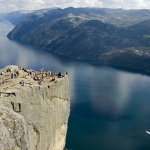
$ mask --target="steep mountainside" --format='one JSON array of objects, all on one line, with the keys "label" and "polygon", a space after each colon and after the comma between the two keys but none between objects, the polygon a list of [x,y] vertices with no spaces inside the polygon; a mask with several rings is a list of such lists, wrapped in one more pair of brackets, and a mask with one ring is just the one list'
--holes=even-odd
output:
[{"label": "steep mountainside", "polygon": [[[129,67],[133,68],[140,69],[150,70],[149,66],[146,64],[149,62],[150,54],[149,48],[150,44],[150,10],[126,10],[120,9],[80,8],[69,8],[63,9],[58,8],[47,10],[40,10],[33,13],[22,22],[15,27],[8,35],[9,39],[21,40],[30,44],[36,45],[41,47],[55,52],[64,55],[80,59],[91,60],[99,60],[103,62],[121,66]],[[134,61],[135,63],[131,62]]]}]

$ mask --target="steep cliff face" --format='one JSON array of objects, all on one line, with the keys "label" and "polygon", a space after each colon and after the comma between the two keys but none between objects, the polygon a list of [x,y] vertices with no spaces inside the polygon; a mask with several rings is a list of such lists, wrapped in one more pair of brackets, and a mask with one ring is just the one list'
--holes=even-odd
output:
[{"label": "steep cliff face", "polygon": [[[5,150],[6,149],[17,150],[21,149],[22,150],[63,150],[65,144],[65,140],[67,131],[67,127],[68,119],[70,111],[70,95],[69,82],[68,75],[64,74],[63,77],[59,78],[56,75],[54,81],[51,79],[54,78],[54,74],[45,76],[41,83],[37,80],[33,80],[33,73],[40,77],[42,73],[36,72],[32,72],[28,74],[31,71],[19,69],[19,70],[17,66],[8,66],[0,70],[0,73],[10,68],[15,72],[18,70],[20,75],[11,79],[10,73],[9,71],[0,76],[1,85],[0,86],[0,147]],[[24,84],[19,82],[23,80]]]}]

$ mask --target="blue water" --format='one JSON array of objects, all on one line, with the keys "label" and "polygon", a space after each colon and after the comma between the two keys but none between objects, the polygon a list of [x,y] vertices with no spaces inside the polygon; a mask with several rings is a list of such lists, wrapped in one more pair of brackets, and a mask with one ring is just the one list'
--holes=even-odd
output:
[{"label": "blue water", "polygon": [[43,50],[37,47],[13,41],[6,38],[7,33],[15,26],[5,20],[0,23],[0,68],[12,64],[38,70],[42,68],[53,71],[58,72],[60,71],[69,73],[71,93],[72,96],[71,101],[71,112],[69,120],[67,137],[66,142],[66,147],[70,150],[150,150],[150,136],[144,131],[146,130],[150,131],[150,76],[139,73],[130,72],[128,71],[118,70],[109,66],[77,60],[51,53],[51,52]]}]

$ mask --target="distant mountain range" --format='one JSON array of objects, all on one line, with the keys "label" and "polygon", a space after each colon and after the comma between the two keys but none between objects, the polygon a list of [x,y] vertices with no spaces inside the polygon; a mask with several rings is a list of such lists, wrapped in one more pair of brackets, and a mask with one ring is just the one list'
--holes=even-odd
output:
[{"label": "distant mountain range", "polygon": [[29,14],[33,12],[34,11],[27,11],[23,10],[25,11],[18,11],[7,13],[0,14],[0,17],[3,19],[8,20],[14,24],[15,25],[17,25],[18,24],[26,18],[27,18]]},{"label": "distant mountain range", "polygon": [[65,9],[56,8],[52,9],[44,9],[18,16],[18,18],[23,18],[21,22],[8,34],[8,38],[15,40],[21,40],[27,43],[39,46],[43,48],[54,52],[59,54],[64,55],[75,58],[86,60],[95,60],[114,65],[150,71],[150,10],[143,9],[139,10],[108,9],[106,8],[74,8],[70,7]]}]

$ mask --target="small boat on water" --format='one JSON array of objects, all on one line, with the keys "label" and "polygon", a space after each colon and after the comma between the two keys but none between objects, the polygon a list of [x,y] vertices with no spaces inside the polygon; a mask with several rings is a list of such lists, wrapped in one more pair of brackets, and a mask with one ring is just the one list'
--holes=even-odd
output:
[{"label": "small boat on water", "polygon": [[147,134],[150,134],[150,131],[147,131],[145,130]]}]

